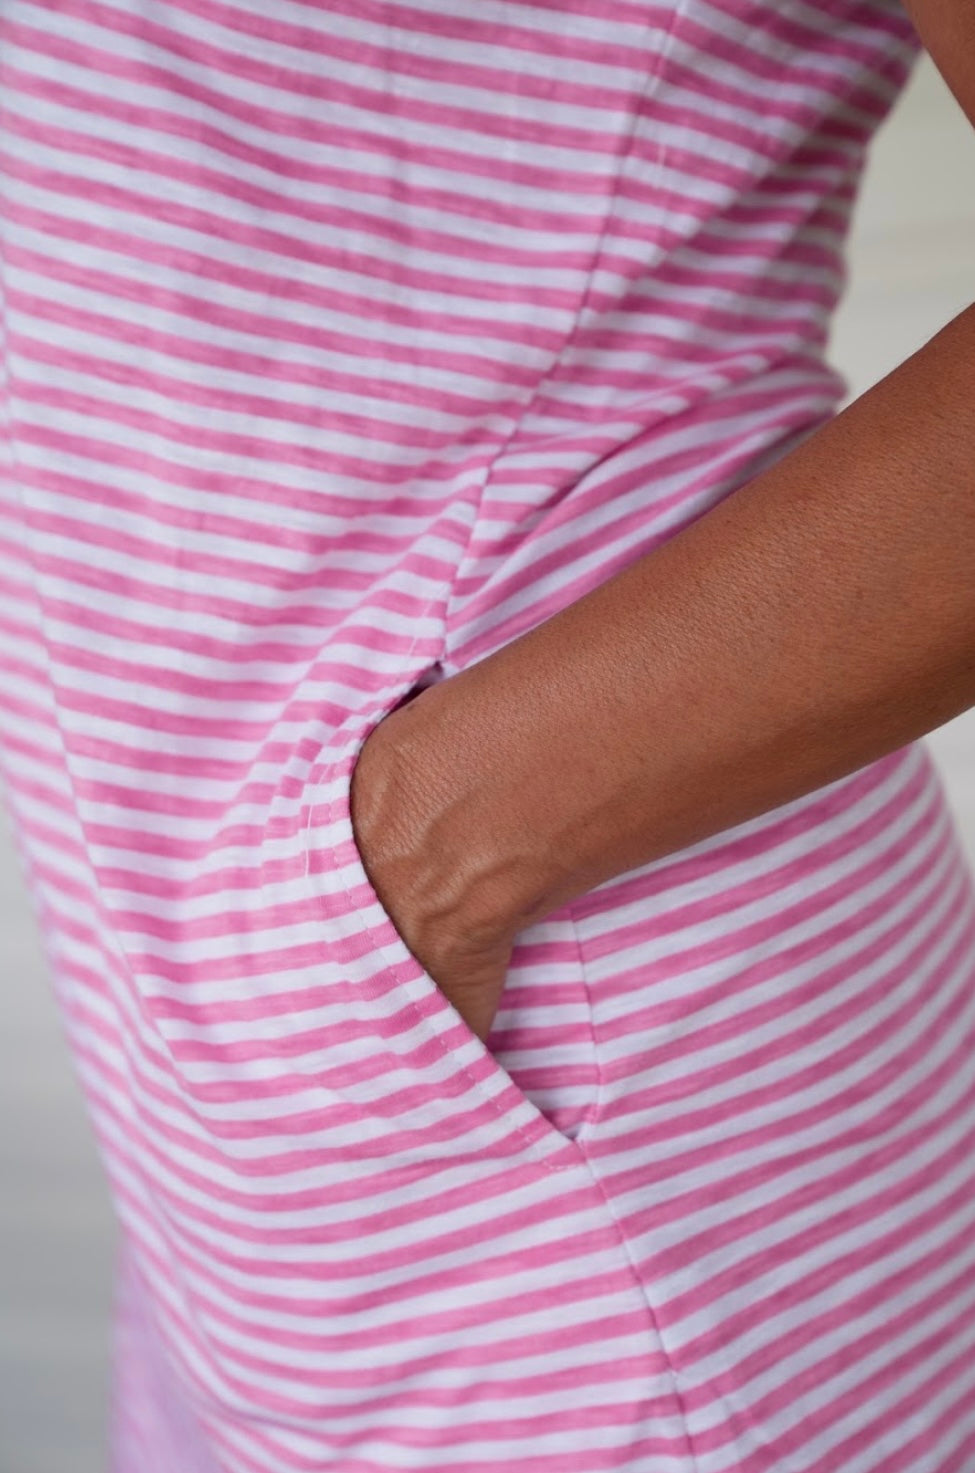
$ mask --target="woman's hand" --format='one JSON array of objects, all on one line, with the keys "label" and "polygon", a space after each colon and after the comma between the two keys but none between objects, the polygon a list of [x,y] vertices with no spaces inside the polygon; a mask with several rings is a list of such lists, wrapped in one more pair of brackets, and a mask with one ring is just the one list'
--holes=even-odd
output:
[{"label": "woman's hand", "polygon": [[432,771],[443,744],[437,741],[435,724],[426,740],[427,760],[416,761],[415,712],[410,728],[411,743],[403,742],[406,730],[397,707],[369,734],[354,768],[350,796],[353,833],[368,877],[402,940],[476,1035],[485,1042],[496,1015],[512,953],[513,935],[510,926],[496,916],[466,902],[468,887],[457,883],[464,868],[464,855],[450,852],[456,846],[457,824],[450,824],[451,844],[446,841],[446,826],[437,820],[451,804],[445,793],[443,775]]}]

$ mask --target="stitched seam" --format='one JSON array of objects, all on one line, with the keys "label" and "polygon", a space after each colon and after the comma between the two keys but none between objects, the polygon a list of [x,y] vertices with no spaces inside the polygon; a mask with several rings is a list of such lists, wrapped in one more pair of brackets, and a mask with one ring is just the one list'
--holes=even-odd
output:
[{"label": "stitched seam", "polygon": [[595,1071],[595,1089],[575,1139],[578,1147],[589,1136],[590,1128],[601,1115],[605,1081],[596,1033],[592,992],[580,933],[573,902],[569,902],[566,911],[575,945],[578,971],[586,1000],[587,1022],[591,1054]]},{"label": "stitched seam", "polygon": [[694,1473],[701,1473],[699,1461],[696,1453],[687,1410],[680,1384],[680,1378],[663,1339],[654,1308],[631,1254],[629,1244],[600,1179],[593,1169],[588,1154],[580,1148],[580,1158],[605,1208],[605,1216],[616,1237],[632,1281],[644,1306],[667,1366],[674,1398],[680,1413],[686,1440],[686,1448]]},{"label": "stitched seam", "polygon": [[[561,366],[568,351],[577,339],[581,320],[591,299],[595,272],[602,257],[609,228],[614,221],[622,174],[632,151],[640,112],[638,103],[631,112],[628,133],[614,174],[612,195],[606,204],[602,223],[586,271],[586,278],[581,299],[576,307],[573,320],[553,361],[536,381],[529,398],[517,415],[506,438],[492,457],[485,472],[481,488],[475,503],[471,524],[463,551],[448,582],[444,625],[449,632],[452,619],[452,607],[456,600],[456,590],[467,561],[483,502],[498,462],[508,450],[545,387]],[[686,7],[687,0],[679,0],[662,41],[655,65],[647,75],[639,101],[645,102],[661,74],[671,49],[678,20]]]},{"label": "stitched seam", "polygon": [[633,1284],[642,1302],[666,1362],[674,1396],[683,1422],[688,1454],[696,1473],[699,1469],[686,1408],[679,1384],[679,1376],[664,1342],[653,1306],[630,1252],[629,1244],[600,1179],[593,1169],[584,1145],[591,1134],[587,1129],[601,1116],[605,1080],[597,1037],[591,987],[582,942],[572,903],[567,906],[576,940],[580,968],[589,1005],[589,1018],[597,1075],[597,1091],[576,1141],[582,1163],[603,1205],[606,1217],[616,1238]]}]

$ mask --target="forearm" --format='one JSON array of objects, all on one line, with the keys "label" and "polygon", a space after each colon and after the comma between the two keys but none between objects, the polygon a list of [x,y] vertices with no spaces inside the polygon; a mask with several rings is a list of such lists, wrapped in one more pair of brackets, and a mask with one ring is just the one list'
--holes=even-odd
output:
[{"label": "forearm", "polygon": [[918,737],[975,703],[975,306],[961,314],[920,351],[782,460],[664,544],[531,632],[419,697],[383,722],[386,755],[375,754],[376,790],[389,823],[397,803],[410,810],[382,841],[398,885],[431,888],[431,873],[409,880],[409,852],[421,825],[426,851],[443,856],[437,904],[441,913],[519,929],[603,881],[821,787]]}]

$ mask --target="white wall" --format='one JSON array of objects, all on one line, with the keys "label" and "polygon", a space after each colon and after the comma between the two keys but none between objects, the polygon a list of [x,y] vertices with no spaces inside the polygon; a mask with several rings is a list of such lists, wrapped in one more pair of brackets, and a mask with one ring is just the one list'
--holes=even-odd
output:
[{"label": "white wall", "polygon": [[[0,972],[3,1006],[0,1040],[0,1473],[103,1473],[108,1298],[111,1234],[109,1210],[78,1095],[45,982],[37,945],[5,837],[0,833]],[[896,365],[975,298],[975,136],[929,60],[923,58],[893,116],[876,139],[851,242],[851,282],[836,323],[831,354],[859,393]],[[975,864],[975,712],[947,725],[930,739]]]}]

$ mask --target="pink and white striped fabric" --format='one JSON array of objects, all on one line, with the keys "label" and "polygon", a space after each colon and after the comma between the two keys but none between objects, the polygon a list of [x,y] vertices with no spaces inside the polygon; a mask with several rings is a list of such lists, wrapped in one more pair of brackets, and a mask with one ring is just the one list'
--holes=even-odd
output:
[{"label": "pink and white striped fabric", "polygon": [[837,412],[845,384],[823,358],[830,313],[844,282],[843,241],[866,149],[919,49],[894,0],[0,0],[0,239],[5,346],[0,541],[3,764],[62,1007],[123,1226],[115,1429],[116,1473],[838,1473],[971,1473],[975,1466],[975,893],[927,747],[916,743],[808,797],[608,883],[520,934],[488,1047],[473,1035],[402,942],[366,878],[349,824],[349,775],[366,734],[411,690],[483,658],[675,533]]}]

